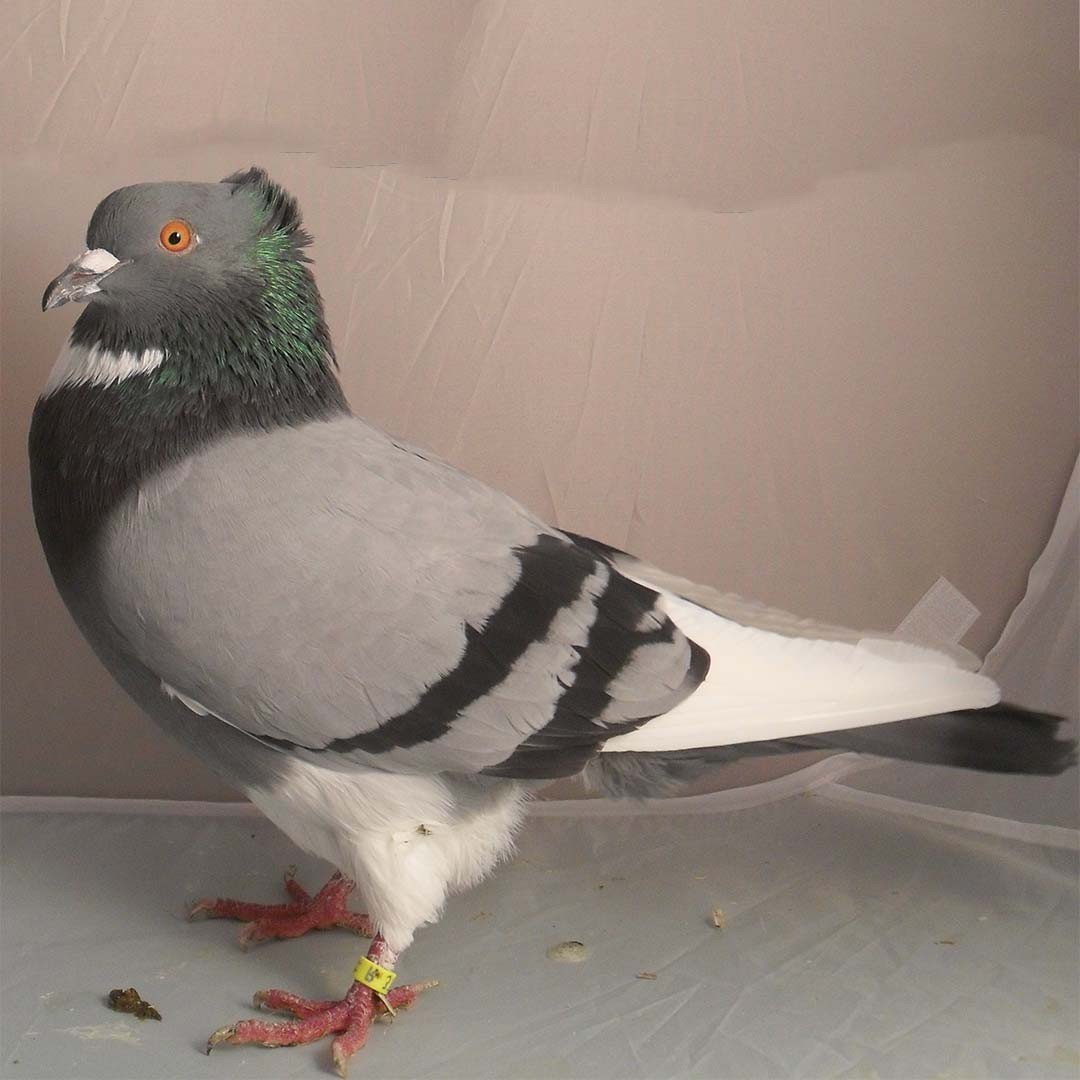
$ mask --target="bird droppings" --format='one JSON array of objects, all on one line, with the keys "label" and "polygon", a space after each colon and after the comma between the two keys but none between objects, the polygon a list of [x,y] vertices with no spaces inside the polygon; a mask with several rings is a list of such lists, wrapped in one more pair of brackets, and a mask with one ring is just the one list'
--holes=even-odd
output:
[{"label": "bird droppings", "polygon": [[637,973],[636,978],[642,980],[655,981],[658,977],[655,972],[644,971]]},{"label": "bird droppings", "polygon": [[133,1014],[140,1020],[151,1019],[161,1021],[161,1015],[155,1007],[143,1000],[134,988],[129,988],[125,990],[114,989],[109,992],[107,1002],[109,1008],[115,1011]]},{"label": "bird droppings", "polygon": [[710,912],[710,921],[713,927],[722,930],[725,928],[726,920],[723,908],[717,907]]},{"label": "bird droppings", "polygon": [[566,941],[549,947],[546,952],[547,958],[558,962],[569,963],[580,963],[588,958],[588,950],[584,943],[577,941]]}]

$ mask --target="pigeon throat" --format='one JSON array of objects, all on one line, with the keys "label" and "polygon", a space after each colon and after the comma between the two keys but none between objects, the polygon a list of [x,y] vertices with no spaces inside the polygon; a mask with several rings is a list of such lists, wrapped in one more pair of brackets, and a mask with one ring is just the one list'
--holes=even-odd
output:
[{"label": "pigeon throat", "polygon": [[197,288],[148,289],[125,301],[93,301],[78,319],[71,333],[69,351],[78,354],[76,361],[54,373],[45,394],[64,384],[112,385],[139,373],[149,376],[151,386],[166,391],[187,389],[209,402],[238,395],[248,400],[257,414],[263,398],[272,397],[279,404],[295,401],[306,414],[309,398],[342,399],[334,370],[336,363],[319,293],[294,234],[281,229],[257,237],[242,266]]}]

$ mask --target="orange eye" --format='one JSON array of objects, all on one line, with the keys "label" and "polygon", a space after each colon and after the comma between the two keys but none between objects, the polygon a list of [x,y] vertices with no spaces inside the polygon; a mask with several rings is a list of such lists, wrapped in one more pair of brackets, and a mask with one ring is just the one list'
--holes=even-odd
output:
[{"label": "orange eye", "polygon": [[193,234],[191,228],[184,220],[174,219],[164,225],[159,234],[159,242],[165,250],[174,253],[182,253],[189,249],[193,241]]}]

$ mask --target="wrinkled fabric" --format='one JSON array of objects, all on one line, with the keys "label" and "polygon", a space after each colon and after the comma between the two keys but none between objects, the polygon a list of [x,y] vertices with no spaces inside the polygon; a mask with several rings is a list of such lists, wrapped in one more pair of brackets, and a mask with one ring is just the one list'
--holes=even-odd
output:
[{"label": "wrinkled fabric", "polygon": [[[479,888],[452,901],[441,924],[423,931],[398,967],[403,979],[438,978],[442,984],[389,1027],[377,1027],[354,1068],[376,1077],[915,1077],[1074,1077],[1077,1069],[1077,833],[1069,828],[1025,825],[1024,840],[994,833],[1001,819],[961,813],[947,822],[920,820],[895,803],[859,801],[848,761],[834,759],[771,785],[619,809],[611,803],[551,803],[536,807],[512,862]],[[210,1030],[247,1015],[253,990],[274,986],[317,997],[339,997],[363,948],[361,940],[337,930],[240,952],[233,922],[184,923],[185,904],[206,894],[275,902],[284,899],[279,874],[293,862],[304,885],[318,887],[330,869],[299,852],[265,820],[233,806],[92,802],[81,810],[3,814],[3,1072],[5,1076],[170,1080],[326,1076],[329,1044],[278,1050],[225,1048],[209,1058],[199,1053]],[[162,1012],[160,1025],[111,1012],[103,1004],[110,988],[130,986]],[[548,948],[569,939],[585,943],[586,961],[567,965],[546,958]],[[723,909],[723,930],[712,925],[713,909]]]}]

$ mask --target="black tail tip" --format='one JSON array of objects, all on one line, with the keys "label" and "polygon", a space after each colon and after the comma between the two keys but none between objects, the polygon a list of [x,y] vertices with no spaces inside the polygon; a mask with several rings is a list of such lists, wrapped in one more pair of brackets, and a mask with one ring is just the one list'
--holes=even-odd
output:
[{"label": "black tail tip", "polygon": [[994,706],[926,716],[794,740],[805,746],[829,746],[903,760],[1009,774],[1058,775],[1077,763],[1077,740],[1070,735],[1059,737],[1059,730],[1065,722],[1062,717],[1003,703]]},{"label": "black tail tip", "polygon": [[[1077,764],[1077,740],[1072,737],[1059,737],[1060,730],[1067,722],[1062,716],[1030,710],[1007,702],[990,708],[972,711],[971,716],[979,722],[968,729],[974,737],[969,748],[976,761],[975,767],[1010,773],[1044,775],[1058,775]],[[987,759],[979,762],[980,757]]]}]

